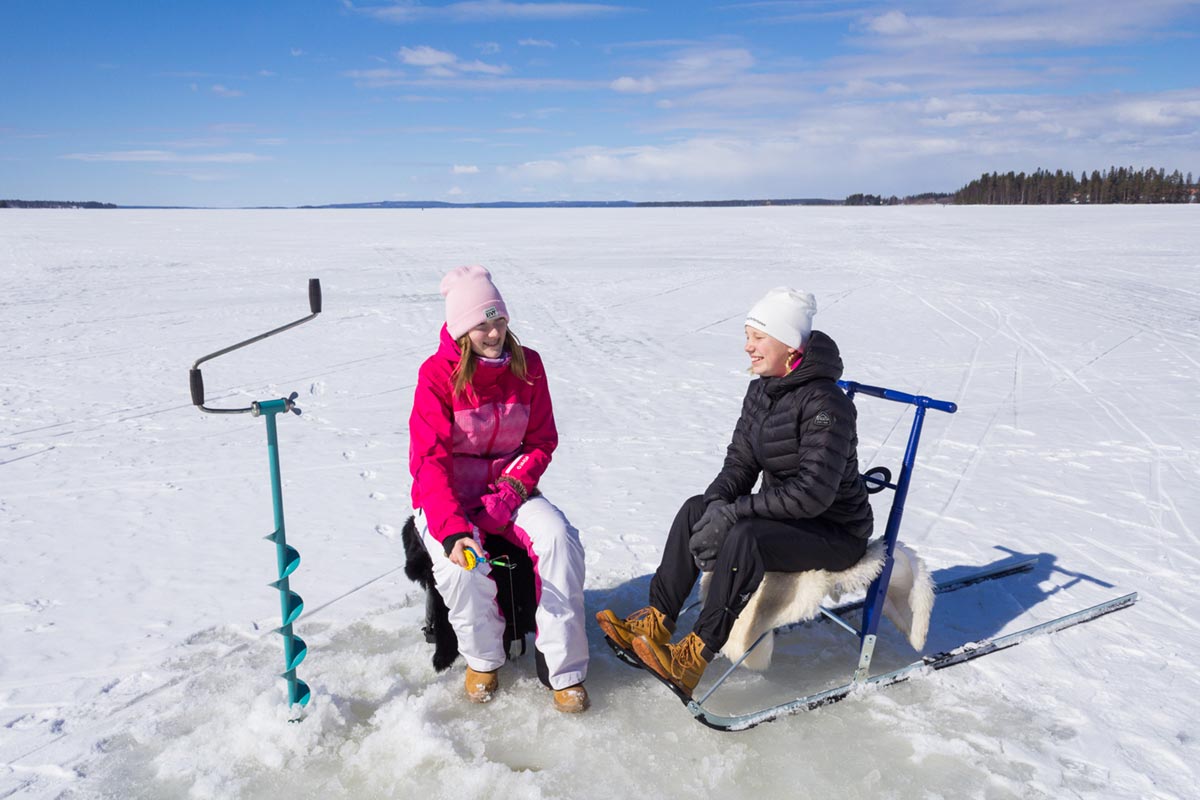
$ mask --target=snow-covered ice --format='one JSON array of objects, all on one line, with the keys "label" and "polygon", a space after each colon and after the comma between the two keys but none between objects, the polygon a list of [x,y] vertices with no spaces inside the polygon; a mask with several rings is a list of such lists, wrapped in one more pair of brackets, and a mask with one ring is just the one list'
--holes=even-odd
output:
[{"label": "snow-covered ice", "polygon": [[[1200,548],[1200,209],[1179,207],[828,208],[410,211],[2,211],[0,219],[0,748],[0,797],[255,797],[604,798],[630,796],[909,798],[1194,798],[1200,754],[1200,629],[1196,585]],[[408,513],[407,420],[417,367],[437,342],[440,274],[459,263],[487,264],[509,302],[515,331],[547,361],[562,443],[542,487],[581,530],[588,552],[588,609],[639,607],[675,508],[716,474],[745,390],[741,315],[769,287],[789,283],[817,294],[817,325],[840,343],[850,379],[956,401],[958,415],[929,414],[902,535],[940,577],[1025,554],[1041,556],[1034,574],[943,596],[935,611],[929,651],[1023,627],[1134,590],[1142,596],[1133,609],[954,668],[735,735],[703,729],[659,684],[617,662],[592,624],[591,712],[576,718],[554,712],[527,656],[502,670],[503,691],[485,708],[462,701],[460,667],[436,676],[420,628],[424,599],[402,574],[399,531]],[[306,279],[323,281],[325,313],[302,327],[204,366],[213,404],[240,405],[297,391],[304,416],[278,420],[289,540],[303,556],[291,584],[307,601],[296,627],[311,649],[299,672],[315,693],[303,723],[290,724],[282,680],[273,545],[264,424],[248,416],[203,416],[190,405],[186,370],[198,356],[307,314]],[[765,676],[740,675],[733,694],[781,701],[849,675],[854,643],[823,625],[791,634]],[[906,408],[863,396],[859,401],[862,463],[896,465],[909,426]],[[901,664],[915,655],[887,637],[879,658]]]}]

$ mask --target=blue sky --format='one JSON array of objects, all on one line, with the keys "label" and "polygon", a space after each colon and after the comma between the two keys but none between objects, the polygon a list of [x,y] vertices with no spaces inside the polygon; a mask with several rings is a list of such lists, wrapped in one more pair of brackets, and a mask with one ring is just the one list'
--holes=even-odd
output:
[{"label": "blue sky", "polygon": [[388,200],[476,201],[594,199],[642,200],[844,196],[854,192],[897,194],[953,190],[985,171],[1160,166],[1200,174],[1200,0],[995,0],[991,2],[842,2],[835,0],[612,2],[309,0],[113,2],[5,0],[0,15],[0,197],[206,206],[289,205]]}]

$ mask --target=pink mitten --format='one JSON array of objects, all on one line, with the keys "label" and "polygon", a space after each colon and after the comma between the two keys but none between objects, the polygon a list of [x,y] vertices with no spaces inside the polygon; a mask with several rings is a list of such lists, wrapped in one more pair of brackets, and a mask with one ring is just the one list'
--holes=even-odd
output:
[{"label": "pink mitten", "polygon": [[498,487],[493,486],[493,493],[483,496],[481,500],[483,507],[475,516],[474,522],[482,530],[487,533],[494,534],[504,531],[511,523],[523,500],[517,491],[508,481],[500,483]]}]

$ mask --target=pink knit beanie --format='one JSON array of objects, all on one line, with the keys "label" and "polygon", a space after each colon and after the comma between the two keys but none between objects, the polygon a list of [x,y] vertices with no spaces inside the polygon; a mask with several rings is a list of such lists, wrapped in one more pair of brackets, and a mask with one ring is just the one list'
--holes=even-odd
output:
[{"label": "pink knit beanie", "polygon": [[511,321],[503,298],[491,280],[490,272],[482,266],[473,265],[455,268],[444,276],[440,285],[440,292],[445,298],[446,320],[448,331],[453,338],[458,339],[479,324],[502,316]]}]

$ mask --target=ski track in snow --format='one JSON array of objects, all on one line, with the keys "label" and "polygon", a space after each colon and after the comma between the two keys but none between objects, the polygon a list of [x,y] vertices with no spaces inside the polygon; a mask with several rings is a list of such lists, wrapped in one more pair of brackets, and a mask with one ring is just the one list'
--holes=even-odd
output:
[{"label": "ski track in snow", "polygon": [[[1200,567],[1200,407],[1196,406],[1200,231],[1195,208],[904,208],[396,211],[6,211],[0,218],[0,261],[10,287],[0,306],[0,740],[0,797],[257,797],[605,798],[615,796],[830,797],[1191,798],[1200,761],[1200,630],[1193,576]],[[579,719],[554,713],[527,656],[503,668],[501,693],[485,708],[461,700],[461,664],[437,676],[420,630],[424,597],[403,575],[398,534],[408,509],[407,422],[417,367],[436,345],[442,272],[463,263],[487,264],[507,297],[517,334],[546,360],[562,441],[542,488],[582,531],[587,552],[589,611],[641,607],[673,513],[718,470],[747,382],[741,350],[743,313],[770,286],[790,284],[817,294],[817,325],[840,343],[849,379],[957,402],[958,414],[928,413],[901,536],[941,578],[1022,555],[1039,557],[1033,573],[939,597],[926,653],[1020,629],[1134,590],[1142,597],[1132,609],[957,667],[735,735],[703,729],[655,682],[616,661],[590,621],[592,710]],[[253,418],[201,415],[191,407],[185,371],[198,356],[306,314],[306,278],[322,278],[325,311],[312,323],[203,366],[210,405],[231,406],[298,392],[303,415],[278,423],[289,541],[303,556],[291,584],[307,601],[296,628],[310,647],[299,673],[315,693],[302,723],[290,724],[282,684],[273,552],[261,538],[273,528],[263,425]],[[846,680],[856,652],[833,626],[810,626],[779,641],[772,669],[731,679],[730,712],[777,702]],[[912,416],[900,405],[859,398],[860,464],[898,467]],[[891,629],[881,633],[876,672],[917,657]],[[875,495],[879,531],[890,495]]]}]

